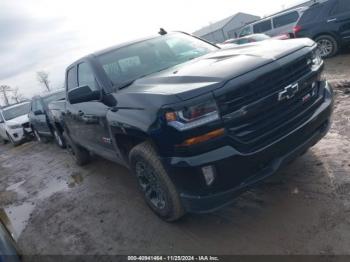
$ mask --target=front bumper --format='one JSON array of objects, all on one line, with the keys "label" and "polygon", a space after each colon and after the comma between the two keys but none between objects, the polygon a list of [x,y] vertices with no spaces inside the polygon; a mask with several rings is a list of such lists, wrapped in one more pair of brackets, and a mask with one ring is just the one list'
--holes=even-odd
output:
[{"label": "front bumper", "polygon": [[8,133],[11,137],[14,142],[20,142],[26,139],[31,137],[32,133],[32,130],[29,128],[25,128],[21,127],[23,128],[10,129],[7,131]]},{"label": "front bumper", "polygon": [[[325,81],[325,93],[323,102],[309,119],[301,125],[281,138],[267,146],[254,152],[245,154],[235,150],[232,146],[228,145],[222,147],[203,154],[189,157],[175,157],[166,159],[167,165],[170,169],[171,177],[178,189],[183,204],[186,210],[190,212],[202,213],[209,212],[228,204],[232,202],[234,198],[262,180],[274,174],[281,168],[315,144],[326,134],[330,127],[333,104],[333,96],[331,88]],[[217,173],[214,184],[210,186],[206,186],[200,171],[201,166],[211,165],[215,166]]]}]

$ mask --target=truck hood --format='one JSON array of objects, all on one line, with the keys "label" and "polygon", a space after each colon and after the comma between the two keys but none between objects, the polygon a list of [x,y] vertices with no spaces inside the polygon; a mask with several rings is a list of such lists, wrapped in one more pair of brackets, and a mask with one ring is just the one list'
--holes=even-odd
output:
[{"label": "truck hood", "polygon": [[7,123],[5,124],[10,125],[17,125],[17,124],[21,125],[30,121],[29,120],[27,113],[26,115],[23,115],[15,118],[5,122]]},{"label": "truck hood", "polygon": [[221,49],[206,55],[163,71],[155,73],[137,80],[130,86],[121,91],[129,93],[146,93],[166,95],[175,95],[182,100],[186,100],[195,97],[213,90],[222,87],[227,81],[272,62],[274,62],[280,58],[292,53],[305,47],[311,47],[315,43],[309,39],[294,39],[292,40],[269,40],[248,44],[225,50]]}]

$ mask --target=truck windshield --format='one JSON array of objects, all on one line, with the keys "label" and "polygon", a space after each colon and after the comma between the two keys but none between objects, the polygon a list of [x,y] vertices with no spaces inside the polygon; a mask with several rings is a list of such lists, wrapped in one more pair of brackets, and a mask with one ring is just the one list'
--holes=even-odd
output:
[{"label": "truck windshield", "polygon": [[25,103],[23,104],[17,105],[13,107],[7,109],[3,109],[3,115],[5,120],[7,121],[15,118],[20,116],[28,114],[30,109],[30,103]]},{"label": "truck windshield", "polygon": [[99,56],[98,59],[107,75],[115,86],[120,87],[127,83],[146,75],[148,75],[180,64],[209,53],[218,49],[218,48],[212,45],[198,39],[182,33],[172,33],[169,34],[122,47]]}]

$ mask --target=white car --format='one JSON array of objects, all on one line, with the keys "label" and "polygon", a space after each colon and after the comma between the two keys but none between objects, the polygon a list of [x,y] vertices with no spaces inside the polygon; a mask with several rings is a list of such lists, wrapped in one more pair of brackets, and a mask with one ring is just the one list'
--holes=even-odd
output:
[{"label": "white car", "polygon": [[28,115],[30,108],[30,102],[23,102],[11,106],[3,107],[0,111],[0,139],[4,141],[10,141],[13,145],[17,145],[27,137],[27,135],[31,133],[31,129],[29,125],[29,120]]}]

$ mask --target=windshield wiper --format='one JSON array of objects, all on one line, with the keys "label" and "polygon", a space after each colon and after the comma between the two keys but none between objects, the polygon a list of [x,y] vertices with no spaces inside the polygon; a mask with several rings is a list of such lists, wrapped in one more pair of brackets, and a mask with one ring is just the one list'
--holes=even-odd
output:
[{"label": "windshield wiper", "polygon": [[150,74],[146,74],[144,75],[138,76],[138,77],[132,80],[124,82],[117,86],[118,89],[122,89],[127,87],[131,85],[137,80],[146,76]]}]

